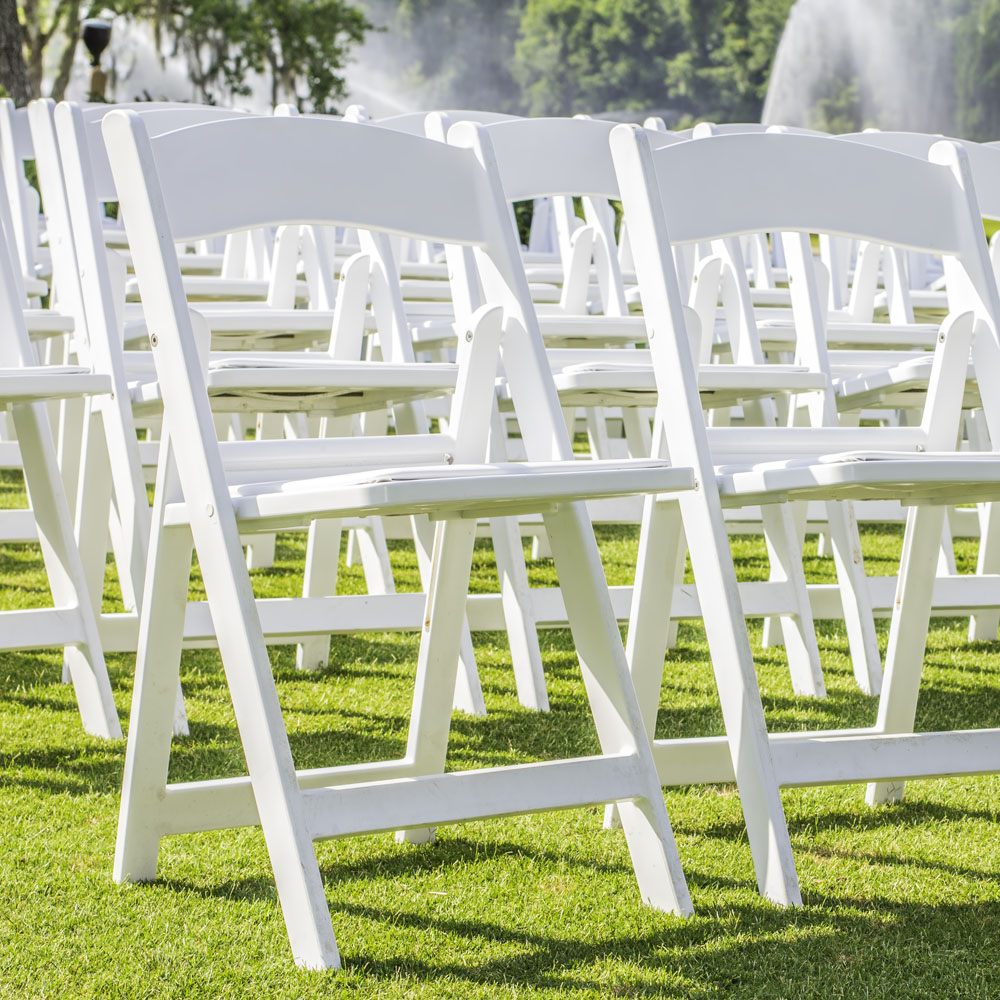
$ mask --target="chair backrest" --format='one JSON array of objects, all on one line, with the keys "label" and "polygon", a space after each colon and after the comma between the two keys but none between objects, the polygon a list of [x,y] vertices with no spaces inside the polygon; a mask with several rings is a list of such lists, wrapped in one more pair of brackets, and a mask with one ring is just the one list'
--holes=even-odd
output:
[{"label": "chair backrest", "polygon": [[149,135],[156,135],[203,122],[213,121],[234,117],[242,118],[247,116],[247,112],[210,106],[168,102],[142,102],[134,104],[112,105],[93,105],[80,108],[80,115],[84,124],[91,170],[91,182],[94,195],[98,200],[107,202],[116,200],[116,193],[103,142],[100,135],[101,121],[112,108],[133,110],[142,115],[147,124]]},{"label": "chair backrest", "polygon": [[824,136],[830,133],[794,126],[772,125],[761,123],[730,123],[720,124],[709,122],[700,122],[693,127],[691,138],[704,138],[710,136],[780,131],[806,135]]},{"label": "chair backrest", "polygon": [[[2,327],[0,334],[0,367],[10,367],[38,363],[25,328],[23,315],[24,299],[24,287],[21,278],[13,231],[13,220],[5,199],[0,196],[0,323]],[[0,184],[4,180],[3,171],[0,166]]]},{"label": "chair backrest", "polygon": [[[14,237],[15,229],[14,219],[7,198],[0,192],[0,234],[2,238],[2,252],[9,258],[9,262],[14,278],[14,293],[21,309],[27,304],[21,266],[16,241]],[[0,191],[2,193],[5,180],[5,172],[0,164]],[[0,334],[0,340],[5,335]]]},{"label": "chair backrest", "polygon": [[33,275],[35,266],[35,249],[37,242],[37,221],[39,205],[36,193],[30,186],[25,175],[25,162],[34,158],[34,149],[28,124],[26,108],[16,109],[12,100],[5,98],[0,101],[0,167],[3,171],[4,181],[3,190],[9,205],[13,225],[12,246],[18,257],[20,270],[26,275]]},{"label": "chair backrest", "polygon": [[[681,307],[683,303],[672,264],[671,243],[712,241],[728,255],[727,267],[743,298],[740,321],[752,327],[754,317],[742,284],[746,278],[736,237],[755,232],[781,232],[793,282],[790,286],[797,324],[806,328],[806,362],[825,368],[825,306],[820,297],[808,234],[828,233],[945,255],[950,303],[954,310],[975,312],[977,340],[996,364],[1000,298],[990,267],[967,158],[960,147],[945,142],[932,148],[930,161],[830,138],[777,133],[720,136],[653,151],[641,131],[619,126],[612,135],[611,144],[636,252],[636,267],[647,317],[661,398],[674,406],[673,418],[687,423],[693,441],[701,440],[692,415],[698,400]],[[674,457],[704,469],[705,452]],[[687,401],[689,419],[677,408],[674,399]],[[957,431],[958,405],[951,414]],[[829,400],[820,400],[829,419]]]},{"label": "chair backrest", "polygon": [[[627,312],[615,234],[615,219],[607,201],[619,199],[618,183],[610,153],[609,138],[615,123],[591,118],[526,118],[500,121],[487,126],[506,197],[511,202],[550,197],[562,198],[583,197],[586,222],[594,228],[596,241],[594,252],[602,298],[606,311],[621,315]],[[572,206],[565,201],[556,205],[564,214],[555,218],[565,267],[569,266],[571,227],[566,223],[565,214],[572,214]],[[671,133],[651,132],[649,138],[655,149],[679,141]],[[450,120],[445,113],[437,113],[431,117],[431,125],[436,118],[438,135],[442,135]]]},{"label": "chair backrest", "polygon": [[[610,153],[609,138],[617,123],[591,118],[511,118],[487,125],[506,193],[510,201],[521,201],[551,195],[589,196],[613,200],[619,198],[619,187]],[[650,132],[649,141],[654,149],[681,141],[672,133]],[[457,113],[442,112],[454,121]]]},{"label": "chair backrest", "polygon": [[[964,153],[958,166],[929,162],[875,148],[858,149],[858,144],[805,135],[775,133],[717,136],[711,141],[674,144],[666,155],[656,150],[656,175],[662,192],[685,191],[685,197],[673,197],[664,203],[673,242],[704,242],[725,236],[762,231],[826,232],[869,239],[914,249],[951,254],[968,251],[974,232],[967,209],[977,199]],[[744,157],[752,162],[755,169],[743,169]],[[921,212],[902,210],[923,204]],[[824,199],[815,197],[817,189],[825,192]],[[955,169],[962,173],[962,182],[955,178]],[[693,187],[691,178],[701,178]]]},{"label": "chair backrest", "polygon": [[411,112],[384,118],[371,122],[381,127],[420,136],[425,136],[425,121],[429,113],[436,113],[446,115],[452,121],[472,121],[480,124],[487,125],[502,121],[516,120],[517,116],[496,112],[472,110],[446,110],[438,112]]},{"label": "chair backrest", "polygon": [[[38,364],[37,359],[25,326],[24,315],[24,287],[20,276],[14,239],[12,218],[4,201],[0,197],[0,367],[15,367]],[[0,167],[0,184],[3,180],[3,171]],[[44,418],[44,411],[37,407],[41,414]]]},{"label": "chair backrest", "polygon": [[987,143],[981,143],[938,135],[910,132],[867,130],[863,132],[840,135],[839,139],[896,151],[926,160],[931,149],[936,143],[946,139],[961,146],[965,151],[971,169],[980,210],[985,218],[1000,221],[1000,147]]},{"label": "chair backrest", "polygon": [[[214,442],[210,411],[199,393],[203,378],[173,243],[258,226],[292,223],[332,227],[343,226],[472,247],[482,266],[482,281],[489,303],[504,307],[504,364],[516,406],[526,405],[534,417],[524,429],[528,452],[539,458],[570,458],[572,453],[547,364],[516,242],[505,218],[506,209],[487,135],[476,125],[460,131],[446,144],[356,123],[295,117],[243,118],[207,123],[150,137],[141,118],[125,111],[107,115],[102,129],[129,235],[140,290],[151,328],[158,330],[158,369],[165,399],[195,399],[197,428],[187,418],[189,431]],[[473,276],[458,273],[455,281],[473,286]],[[472,318],[456,307],[459,323]]]}]

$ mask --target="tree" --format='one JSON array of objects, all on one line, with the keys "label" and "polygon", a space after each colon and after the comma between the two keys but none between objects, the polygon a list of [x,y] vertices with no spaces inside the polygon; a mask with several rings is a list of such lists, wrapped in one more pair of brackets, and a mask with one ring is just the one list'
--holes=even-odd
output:
[{"label": "tree", "polygon": [[968,138],[984,141],[1000,139],[1000,0],[979,0],[957,23],[954,42],[955,59],[956,123],[959,134]]},{"label": "tree", "polygon": [[792,0],[527,0],[522,14],[513,75],[522,86],[525,108],[531,113],[566,113],[624,108],[672,110],[674,119],[759,120],[773,59]]},{"label": "tree", "polygon": [[686,49],[670,62],[668,78],[673,101],[692,117],[721,121],[758,121],[762,110],[773,60],[793,0],[678,0],[688,42]]},{"label": "tree", "polygon": [[31,92],[30,96],[41,96],[45,54],[48,47],[56,38],[62,37],[63,47],[51,92],[53,99],[61,100],[64,96],[70,77],[79,34],[79,22],[85,16],[90,5],[84,0],[19,0],[22,39],[27,62],[27,69]]},{"label": "tree", "polygon": [[525,109],[530,114],[569,114],[621,108],[663,108],[668,97],[667,70],[669,59],[685,49],[685,34],[676,5],[668,0],[527,0],[521,19],[513,72],[522,89]]},{"label": "tree", "polygon": [[343,77],[337,72],[346,64],[352,45],[360,43],[372,25],[358,8],[343,0],[120,0],[119,11],[153,22],[158,40],[171,40],[175,53],[185,56],[192,79],[202,100],[214,100],[220,93],[249,94],[248,77],[252,70],[270,77],[273,104],[285,99],[304,110],[330,111],[346,90]]},{"label": "tree", "polygon": [[26,103],[31,97],[31,87],[23,55],[21,31],[17,14],[16,0],[0,0],[0,84],[9,96],[19,105]]},{"label": "tree", "polygon": [[249,92],[248,77],[253,70],[270,77],[274,102],[284,99],[311,110],[328,111],[344,94],[344,79],[338,72],[346,63],[352,46],[362,41],[371,24],[361,11],[346,0],[111,0],[110,4],[93,5],[87,0],[19,0],[31,95],[40,96],[45,50],[61,30],[66,42],[51,94],[61,100],[68,84],[79,34],[79,21],[94,9],[105,9],[153,24],[158,42],[172,45],[174,53],[185,56],[198,97],[206,101]]}]

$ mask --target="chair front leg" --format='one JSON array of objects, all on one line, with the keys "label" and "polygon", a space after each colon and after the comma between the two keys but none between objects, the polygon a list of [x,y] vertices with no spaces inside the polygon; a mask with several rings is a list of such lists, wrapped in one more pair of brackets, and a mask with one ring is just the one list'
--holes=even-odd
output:
[{"label": "chair front leg", "polygon": [[[936,566],[946,508],[939,505],[911,507],[908,514],[886,658],[885,672],[875,730],[882,733],[907,733],[913,731],[932,605]],[[865,800],[871,806],[902,801],[904,781],[881,781],[868,783]]]}]

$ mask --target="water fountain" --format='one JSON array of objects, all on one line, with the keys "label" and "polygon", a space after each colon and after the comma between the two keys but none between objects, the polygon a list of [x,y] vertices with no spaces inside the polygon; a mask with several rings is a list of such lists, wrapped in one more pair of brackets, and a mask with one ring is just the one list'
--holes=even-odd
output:
[{"label": "water fountain", "polygon": [[762,117],[765,123],[848,131],[862,126],[955,134],[955,103],[952,79],[953,22],[941,0],[798,0],[791,9],[777,52]]}]

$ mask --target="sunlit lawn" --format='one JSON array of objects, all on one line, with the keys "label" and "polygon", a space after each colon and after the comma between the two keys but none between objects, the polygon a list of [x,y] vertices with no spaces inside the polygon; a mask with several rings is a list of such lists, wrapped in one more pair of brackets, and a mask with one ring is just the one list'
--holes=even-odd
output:
[{"label": "sunlit lawn", "polygon": [[[910,783],[905,805],[872,811],[865,807],[861,785],[784,792],[805,903],[799,911],[778,910],[757,895],[737,796],[731,787],[685,788],[666,795],[698,916],[686,921],[641,906],[621,834],[603,832],[597,808],[444,828],[430,848],[398,846],[390,835],[320,843],[317,848],[345,970],[336,974],[306,973],[293,965],[261,834],[247,830],[172,838],[161,847],[159,880],[151,885],[117,887],[110,878],[124,749],[83,735],[70,688],[60,684],[60,657],[49,652],[0,655],[0,997],[529,997],[983,997],[1000,995],[995,931],[1000,921],[1000,781],[993,777]],[[397,756],[403,749],[416,646],[413,637],[368,635],[334,640],[331,668],[315,675],[296,674],[293,647],[277,647],[272,658],[297,763],[305,767]],[[453,767],[499,764],[594,752],[596,745],[567,632],[542,633],[552,712],[541,716],[518,706],[502,633],[474,636],[489,712],[487,719],[455,716],[450,760]],[[937,621],[930,639],[919,728],[995,726],[1000,716],[1000,651],[994,643],[967,644],[961,621]],[[751,623],[769,723],[776,729],[866,725],[874,720],[875,702],[855,690],[840,624],[820,623],[830,697],[822,703],[793,696],[781,650],[759,648],[760,622]],[[240,773],[242,752],[217,654],[185,653],[182,670],[192,735],[175,743],[171,777],[187,779]],[[661,735],[704,735],[722,732],[702,628],[686,623],[668,660],[657,728]],[[46,599],[43,573],[34,548],[0,549],[5,606],[43,604]],[[301,584],[302,540],[281,535],[276,569],[255,575],[261,594],[293,595]],[[634,530],[600,530],[610,583],[631,582]],[[869,572],[891,572],[901,533],[865,531]],[[133,658],[117,654],[108,659],[123,727],[130,707]],[[764,549],[755,539],[735,542],[742,575],[760,576]],[[401,586],[416,586],[415,562],[405,545],[393,545]],[[494,587],[490,550],[477,548],[476,589]],[[831,579],[831,560],[812,558],[807,569],[813,580]],[[361,589],[360,571],[342,565],[342,590]],[[974,542],[959,543],[961,568],[971,569]],[[532,563],[535,583],[551,582],[551,565]],[[7,479],[5,504],[18,502],[18,487]]]}]

